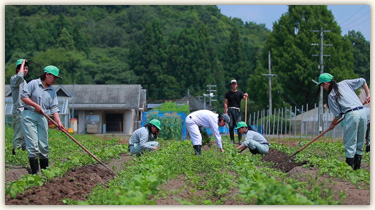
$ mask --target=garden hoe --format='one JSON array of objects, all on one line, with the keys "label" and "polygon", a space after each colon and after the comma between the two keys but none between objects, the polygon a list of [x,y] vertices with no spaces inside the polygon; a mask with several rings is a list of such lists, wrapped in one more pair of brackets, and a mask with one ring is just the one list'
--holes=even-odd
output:
[{"label": "garden hoe", "polygon": [[[298,150],[298,151],[291,155],[290,159],[294,157],[297,154],[308,146],[312,143],[318,139],[322,136],[329,131],[331,130],[329,128],[326,130],[318,136],[304,146]],[[341,119],[336,122],[335,126],[337,126],[344,118],[343,116]],[[368,102],[364,102],[363,105],[367,103]]]},{"label": "garden hoe", "polygon": [[[94,155],[81,144],[75,139],[64,129],[60,130],[67,135],[69,137],[77,144],[83,149],[91,156],[102,165],[107,169],[114,175],[116,174],[110,169],[101,161]],[[52,119],[42,111],[40,112],[49,120],[54,124],[57,126],[59,125]]]},{"label": "garden hoe", "polygon": [[245,123],[247,123],[247,102],[248,98],[246,96],[245,103]]},{"label": "garden hoe", "polygon": [[[326,130],[318,136],[304,146],[298,150],[298,151],[291,155],[290,159],[294,157],[294,156],[300,152],[312,143],[318,139],[326,133],[332,129],[327,128],[329,129]],[[344,118],[344,117],[342,118],[338,121],[337,121],[335,125],[338,125]]]}]

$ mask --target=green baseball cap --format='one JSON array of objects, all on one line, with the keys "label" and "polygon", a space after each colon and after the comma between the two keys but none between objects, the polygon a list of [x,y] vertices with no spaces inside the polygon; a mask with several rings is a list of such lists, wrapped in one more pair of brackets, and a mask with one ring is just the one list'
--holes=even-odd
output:
[{"label": "green baseball cap", "polygon": [[327,73],[324,73],[320,75],[319,78],[319,84],[318,82],[317,86],[321,84],[322,83],[327,82],[331,82],[331,81],[333,77],[331,74]]},{"label": "green baseball cap", "polygon": [[[23,60],[26,60],[24,59],[18,59],[16,62],[16,67],[21,64],[22,64]],[[24,63],[29,63],[27,61]]]},{"label": "green baseball cap", "polygon": [[152,119],[150,122],[150,124],[154,125],[154,126],[160,130],[161,130],[161,125],[160,121],[156,119]]},{"label": "green baseball cap", "polygon": [[44,69],[44,72],[47,73],[49,73],[61,79],[63,78],[59,76],[59,70],[56,66],[48,65],[50,66],[46,66]]},{"label": "green baseball cap", "polygon": [[243,127],[247,127],[247,124],[245,122],[241,121],[237,123],[237,127],[235,128],[236,130]]}]

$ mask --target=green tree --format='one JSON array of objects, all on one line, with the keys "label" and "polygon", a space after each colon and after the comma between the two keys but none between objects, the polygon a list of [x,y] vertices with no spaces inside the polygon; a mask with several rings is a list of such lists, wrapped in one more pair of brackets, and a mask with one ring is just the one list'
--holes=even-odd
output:
[{"label": "green tree", "polygon": [[[250,64],[245,55],[244,50],[244,46],[243,41],[240,35],[239,27],[238,26],[234,26],[231,31],[230,39],[228,45],[226,53],[225,51],[226,59],[225,67],[226,77],[228,79],[236,79],[240,85],[246,84],[247,79],[247,75],[249,75],[253,69]],[[240,23],[242,24],[242,20]]]},{"label": "green tree", "polygon": [[55,46],[56,41],[54,40],[52,35],[50,31],[51,26],[52,25],[47,22],[43,22],[38,22],[33,30],[33,39],[36,52],[37,51],[44,51],[53,46]]},{"label": "green tree", "polygon": [[361,32],[356,32],[352,30],[351,32],[350,30],[347,36],[346,34],[344,38],[348,38],[352,44],[353,48],[354,64],[354,72],[360,76],[361,77],[365,78],[368,84],[370,84],[370,45],[369,41],[365,40],[365,39]]},{"label": "green tree", "polygon": [[72,35],[74,42],[74,46],[77,50],[82,51],[83,51],[87,54],[85,55],[89,55],[90,51],[90,48],[88,43],[85,37],[81,31],[80,30],[78,26],[76,25],[73,29]]},{"label": "green tree", "polygon": [[[311,46],[312,43],[320,43],[319,33],[315,33],[310,30],[320,30],[321,28],[332,31],[324,34],[324,44],[328,43],[333,45],[329,47],[325,47],[324,53],[331,56],[324,59],[324,71],[333,74],[338,81],[355,76],[353,69],[353,60],[352,47],[349,41],[342,38],[340,28],[334,20],[332,13],[324,6],[313,5],[311,6],[289,6],[288,12],[284,14],[273,26],[273,30],[268,37],[262,57],[262,68],[258,69],[255,75],[252,75],[248,82],[249,88],[255,90],[266,88],[258,82],[262,80],[267,84],[266,79],[262,74],[268,74],[268,51],[271,51],[272,69],[272,73],[279,76],[273,80],[273,107],[281,107],[284,103],[300,106],[309,102],[311,108],[317,101],[316,94],[317,88],[311,80],[313,79],[317,80],[319,73],[318,65],[319,63],[319,57],[313,57],[312,54],[319,54],[319,47]],[[266,91],[256,91],[249,94],[258,97],[257,104],[264,107],[268,107],[268,94],[265,94]]]},{"label": "green tree", "polygon": [[166,85],[163,81],[156,79],[160,79],[166,64],[165,43],[159,20],[153,20],[152,23],[147,24],[144,33],[141,45],[141,60],[139,68],[139,73],[142,84],[144,88],[148,89],[150,94],[149,97],[152,99],[156,99],[162,97],[163,93],[159,87],[161,87],[161,84]]},{"label": "green tree", "polygon": [[[66,29],[70,29],[70,24],[63,14],[61,12],[58,18],[55,22],[53,29],[51,30],[53,38],[56,40],[60,37],[60,35],[63,31],[64,27]],[[52,7],[55,8],[57,7]]]},{"label": "green tree", "polygon": [[57,47],[64,48],[67,50],[75,50],[75,46],[73,36],[72,37],[66,28],[63,28],[63,29],[58,39],[57,40]]}]

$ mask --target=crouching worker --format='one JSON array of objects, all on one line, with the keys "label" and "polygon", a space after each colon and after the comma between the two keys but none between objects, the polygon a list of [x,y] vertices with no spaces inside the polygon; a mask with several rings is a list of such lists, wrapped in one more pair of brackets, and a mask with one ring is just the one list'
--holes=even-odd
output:
[{"label": "crouching worker", "polygon": [[161,124],[159,120],[155,119],[153,119],[147,124],[143,127],[136,130],[132,135],[129,141],[128,149],[131,154],[131,155],[135,155],[139,156],[140,155],[145,151],[153,151],[158,149],[159,144],[156,140],[160,132],[161,128]]},{"label": "crouching worker", "polygon": [[265,138],[259,133],[253,130],[251,126],[246,126],[248,125],[244,122],[242,121],[238,123],[236,128],[238,132],[238,135],[246,134],[244,142],[241,145],[236,148],[239,149],[239,153],[248,148],[252,154],[267,154],[269,151],[269,144]]}]

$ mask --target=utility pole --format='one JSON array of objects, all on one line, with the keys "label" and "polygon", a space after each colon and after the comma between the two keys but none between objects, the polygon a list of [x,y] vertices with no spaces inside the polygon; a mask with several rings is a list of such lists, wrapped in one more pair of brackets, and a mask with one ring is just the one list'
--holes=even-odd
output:
[{"label": "utility pole", "polygon": [[[213,94],[212,92],[216,92],[217,90],[211,88],[215,88],[218,86],[214,85],[210,85],[212,84],[206,86],[210,89],[207,90],[211,96],[211,92]],[[209,104],[211,107],[211,101],[218,101],[216,99],[212,99],[210,98],[214,96],[212,95],[209,99]]]},{"label": "utility pole", "polygon": [[268,76],[269,90],[269,115],[272,115],[272,92],[271,81],[271,77],[277,77],[277,75],[275,74],[271,74],[271,54],[269,50],[268,52],[268,60],[269,74],[261,74],[264,76]]},{"label": "utility pole", "polygon": [[[315,56],[320,56],[320,63],[318,67],[319,70],[320,68],[320,74],[324,73],[324,69],[323,58],[325,56],[331,56],[329,55],[324,55],[323,51],[323,47],[326,46],[332,46],[332,44],[323,44],[324,31],[325,32],[331,32],[331,30],[323,30],[323,28],[322,26],[320,30],[310,30],[313,32],[319,32],[320,34],[320,44],[314,43],[310,44],[313,45],[320,45],[320,55],[314,54],[312,55]],[[323,130],[323,92],[323,88],[324,87],[320,86],[320,93],[318,111],[319,116],[318,119],[318,123],[319,135]]]}]

